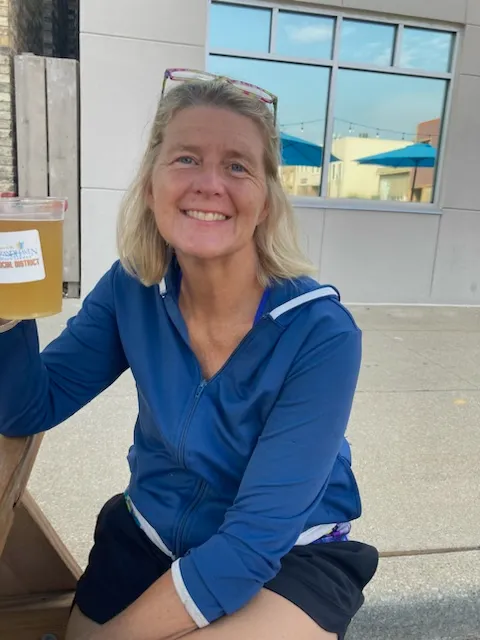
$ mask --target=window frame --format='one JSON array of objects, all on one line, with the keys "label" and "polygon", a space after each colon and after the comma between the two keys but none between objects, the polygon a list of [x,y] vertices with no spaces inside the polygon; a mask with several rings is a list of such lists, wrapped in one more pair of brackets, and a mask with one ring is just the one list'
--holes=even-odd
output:
[{"label": "window frame", "polygon": [[[283,11],[335,18],[333,53],[331,59],[316,59],[282,55],[275,53],[251,53],[230,49],[210,48],[209,17],[207,27],[206,64],[208,70],[209,55],[292,63],[331,68],[331,72],[327,103],[322,176],[319,196],[290,196],[293,205],[298,208],[339,209],[438,214],[442,213],[440,204],[443,190],[444,154],[447,130],[452,108],[452,98],[457,80],[458,56],[461,42],[462,28],[455,24],[446,23],[434,24],[430,21],[410,19],[406,20],[371,13],[339,9],[330,9],[314,6],[298,5],[292,2],[281,3],[268,0],[209,0],[209,16],[212,4],[223,4],[268,9],[272,11],[270,38],[270,49],[275,50],[279,11]],[[344,69],[432,79],[446,80],[448,84],[440,135],[439,160],[436,172],[433,203],[411,203],[388,201],[331,198],[327,196],[328,184],[328,166],[333,140],[337,78],[339,69]],[[347,19],[393,25],[397,27],[393,55],[393,64],[389,66],[378,66],[373,64],[340,62],[339,55],[340,37],[343,21]],[[452,49],[450,72],[423,71],[399,66],[402,48],[403,34],[405,27],[409,27],[453,33],[455,40]]]}]

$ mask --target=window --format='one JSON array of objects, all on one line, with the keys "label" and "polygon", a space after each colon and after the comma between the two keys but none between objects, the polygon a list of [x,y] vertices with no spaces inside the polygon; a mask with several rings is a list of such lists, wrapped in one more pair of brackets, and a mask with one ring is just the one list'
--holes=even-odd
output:
[{"label": "window", "polygon": [[253,7],[231,5],[227,4],[215,4],[211,14],[210,33],[210,47],[217,49],[232,49],[245,52],[258,53],[268,53],[270,46],[271,16],[270,10]]},{"label": "window", "polygon": [[380,66],[389,66],[392,64],[394,51],[396,30],[394,26],[377,23],[355,20],[344,19],[340,36],[340,47],[339,58],[340,62],[360,63],[373,64]]},{"label": "window", "polygon": [[280,8],[217,0],[211,6],[208,70],[254,83],[277,94],[279,98],[278,120],[282,137],[284,162],[280,171],[284,185],[290,195],[424,203],[434,203],[445,112],[450,89],[456,37],[456,32],[405,24],[288,7],[284,5]]},{"label": "window", "polygon": [[[229,75],[238,79],[247,81],[270,90],[278,96],[278,122],[297,123],[284,131],[296,139],[300,136],[321,147],[324,143],[327,104],[330,70],[324,67],[237,57],[211,55],[209,61],[209,71],[219,74]],[[301,164],[304,157],[301,151],[293,157],[298,157],[298,165],[282,166],[282,174],[284,185],[289,193],[299,195],[314,196],[319,194],[321,173],[317,172],[306,177],[309,168]],[[301,105],[304,122],[298,122],[299,105]],[[295,141],[284,138],[284,145],[295,145]]]},{"label": "window", "polygon": [[316,59],[332,59],[335,23],[334,18],[328,18],[307,14],[279,11],[278,15],[276,36],[274,52],[282,55]]}]

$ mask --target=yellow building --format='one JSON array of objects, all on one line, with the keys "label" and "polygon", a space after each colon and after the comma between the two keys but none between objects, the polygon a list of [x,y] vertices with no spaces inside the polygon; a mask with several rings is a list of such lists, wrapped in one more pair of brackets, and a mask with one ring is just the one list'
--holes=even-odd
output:
[{"label": "yellow building", "polygon": [[[411,171],[410,169],[393,170],[389,168],[373,165],[359,165],[357,160],[364,157],[384,153],[411,145],[411,141],[394,140],[348,136],[335,139],[332,148],[333,154],[341,160],[330,164],[328,186],[328,196],[336,198],[357,198],[379,200],[385,200],[389,199],[404,200],[409,194]],[[395,193],[390,192],[393,186]],[[385,179],[388,175],[392,180]]]}]

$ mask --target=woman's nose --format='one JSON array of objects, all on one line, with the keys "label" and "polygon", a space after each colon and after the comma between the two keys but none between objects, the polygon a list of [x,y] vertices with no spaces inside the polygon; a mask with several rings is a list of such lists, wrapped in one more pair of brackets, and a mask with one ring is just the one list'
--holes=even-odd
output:
[{"label": "woman's nose", "polygon": [[225,190],[224,178],[220,169],[215,166],[203,166],[197,173],[194,186],[196,192],[208,195],[222,195]]}]

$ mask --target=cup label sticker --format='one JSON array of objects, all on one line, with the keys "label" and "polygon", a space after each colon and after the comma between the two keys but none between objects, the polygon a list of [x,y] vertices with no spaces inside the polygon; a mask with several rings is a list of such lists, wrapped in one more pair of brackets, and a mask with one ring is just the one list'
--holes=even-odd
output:
[{"label": "cup label sticker", "polygon": [[28,231],[0,232],[0,284],[14,284],[40,281],[45,279],[45,270],[41,246],[40,237],[38,230],[26,230]]}]

